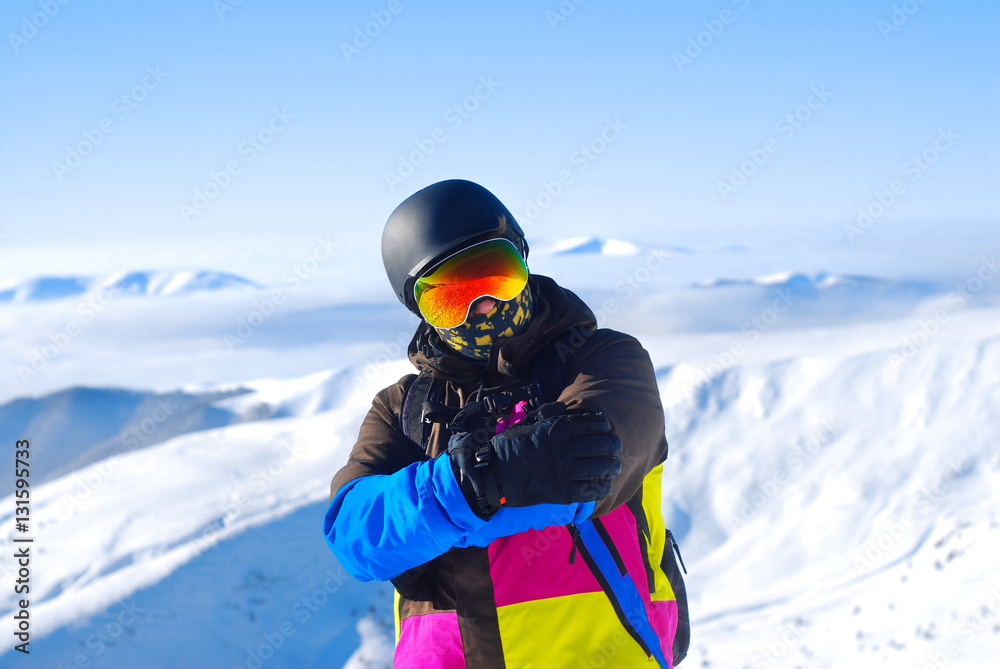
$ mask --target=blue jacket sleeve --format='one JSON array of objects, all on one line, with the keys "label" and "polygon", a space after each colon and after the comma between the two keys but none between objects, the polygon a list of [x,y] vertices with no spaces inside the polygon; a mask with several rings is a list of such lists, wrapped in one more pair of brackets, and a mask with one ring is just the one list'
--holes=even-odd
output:
[{"label": "blue jacket sleeve", "polygon": [[528,530],[582,521],[594,512],[595,502],[565,505],[546,504],[519,508],[502,507],[487,523],[471,510],[452,471],[449,457],[443,456],[431,460],[413,464],[391,475],[372,475],[359,478],[342,486],[330,504],[324,518],[324,532],[327,543],[346,570],[361,581],[388,580],[411,568],[429,561],[453,547],[486,546],[496,539]]},{"label": "blue jacket sleeve", "polygon": [[452,471],[449,457],[445,456],[412,464],[390,475],[371,475],[362,477],[343,485],[331,501],[324,518],[324,532],[327,543],[346,570],[361,581],[388,580],[411,568],[427,562],[450,549],[465,536],[475,532],[488,524],[471,510]]},{"label": "blue jacket sleeve", "polygon": [[485,547],[497,539],[509,536],[532,529],[539,530],[555,525],[565,525],[569,523],[580,523],[587,519],[595,510],[596,502],[587,502],[565,505],[543,504],[525,507],[502,507],[479,529],[458,539],[454,546],[461,548],[472,546]]}]

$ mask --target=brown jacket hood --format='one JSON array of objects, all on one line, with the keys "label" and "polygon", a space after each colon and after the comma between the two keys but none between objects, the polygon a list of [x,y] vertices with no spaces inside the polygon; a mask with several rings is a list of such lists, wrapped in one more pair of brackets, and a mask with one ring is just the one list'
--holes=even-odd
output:
[{"label": "brown jacket hood", "polygon": [[434,377],[462,385],[483,382],[486,387],[510,385],[511,379],[528,376],[530,362],[547,344],[568,329],[577,328],[584,332],[590,332],[597,327],[596,317],[590,308],[573,292],[560,286],[552,279],[543,275],[533,274],[528,277],[534,303],[527,330],[520,335],[500,339],[494,344],[488,361],[477,361],[460,355],[443,342],[431,326],[422,321],[408,347],[408,357],[418,370],[431,373]]}]

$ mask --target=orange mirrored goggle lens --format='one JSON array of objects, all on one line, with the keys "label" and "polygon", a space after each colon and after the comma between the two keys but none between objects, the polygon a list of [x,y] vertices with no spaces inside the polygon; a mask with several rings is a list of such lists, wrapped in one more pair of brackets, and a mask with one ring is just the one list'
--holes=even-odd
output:
[{"label": "orange mirrored goggle lens", "polygon": [[527,283],[528,271],[523,259],[512,243],[505,239],[495,239],[472,246],[444,260],[428,273],[418,279],[414,286],[414,293],[419,310],[429,324],[439,328],[451,328],[459,326],[467,320],[472,303],[481,297],[488,296],[501,301],[511,300],[523,291]]}]

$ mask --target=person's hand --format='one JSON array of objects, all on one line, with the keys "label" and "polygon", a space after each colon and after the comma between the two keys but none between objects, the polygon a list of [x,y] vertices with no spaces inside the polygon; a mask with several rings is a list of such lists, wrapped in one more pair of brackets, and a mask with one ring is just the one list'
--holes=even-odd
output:
[{"label": "person's hand", "polygon": [[484,430],[456,433],[449,441],[448,452],[453,468],[472,510],[486,519],[502,506],[520,507],[546,503],[565,504],[600,500],[611,493],[612,479],[621,472],[621,442],[603,413],[564,414],[565,405],[550,403],[529,414],[525,420],[492,437]]}]

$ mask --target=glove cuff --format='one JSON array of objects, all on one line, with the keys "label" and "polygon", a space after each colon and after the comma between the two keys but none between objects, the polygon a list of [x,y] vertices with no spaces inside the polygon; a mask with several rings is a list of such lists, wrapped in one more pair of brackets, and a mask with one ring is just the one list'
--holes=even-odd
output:
[{"label": "glove cuff", "polygon": [[494,450],[493,444],[489,442],[480,447],[476,453],[476,463],[474,467],[480,474],[482,484],[481,489],[482,495],[478,501],[482,508],[489,509],[491,514],[500,508],[506,502],[495,466],[491,466]]},{"label": "glove cuff", "polygon": [[[491,518],[500,508],[500,496],[495,493],[497,488],[492,467],[476,467],[477,462],[474,454],[466,452],[462,453],[456,451],[451,454],[451,465],[453,472],[472,511],[485,520]],[[495,492],[491,494],[486,491],[491,490]]]}]

